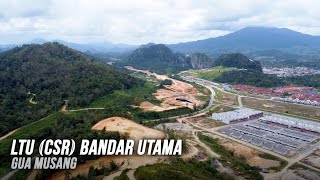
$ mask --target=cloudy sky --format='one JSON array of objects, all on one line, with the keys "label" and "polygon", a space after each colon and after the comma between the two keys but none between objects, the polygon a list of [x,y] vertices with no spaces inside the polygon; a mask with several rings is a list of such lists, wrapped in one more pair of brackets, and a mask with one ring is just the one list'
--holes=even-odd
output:
[{"label": "cloudy sky", "polygon": [[0,44],[25,42],[37,38],[52,40],[58,39],[73,42],[81,43],[108,42],[134,44],[139,44],[151,42],[162,43],[175,43],[202,39],[219,36],[229,33],[248,26],[261,26],[284,27],[299,31],[305,33],[316,35],[320,35],[320,0],[314,0],[195,0],[147,0],[74,0],[0,0]]}]

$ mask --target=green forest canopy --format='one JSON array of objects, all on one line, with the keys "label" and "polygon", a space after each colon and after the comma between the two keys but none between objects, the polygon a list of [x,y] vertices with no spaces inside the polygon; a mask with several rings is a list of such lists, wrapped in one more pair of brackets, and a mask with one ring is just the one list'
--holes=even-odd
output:
[{"label": "green forest canopy", "polygon": [[[135,85],[142,84],[142,81],[112,68],[98,61],[94,60],[79,52],[57,43],[48,43],[41,45],[26,45],[4,52],[0,54],[0,136],[14,129],[39,119],[54,111],[60,110],[65,100],[68,100],[69,106],[83,106],[88,104],[97,98],[111,93],[117,89],[128,89]],[[35,93],[34,101],[38,104],[30,104],[29,99],[33,97],[27,92]]]}]

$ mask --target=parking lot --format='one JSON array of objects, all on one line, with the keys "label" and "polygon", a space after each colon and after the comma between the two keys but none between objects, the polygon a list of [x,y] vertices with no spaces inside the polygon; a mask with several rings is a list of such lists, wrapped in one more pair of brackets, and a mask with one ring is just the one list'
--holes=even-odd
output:
[{"label": "parking lot", "polygon": [[320,136],[318,133],[311,132],[300,129],[294,128],[285,124],[277,124],[272,122],[266,121],[263,118],[232,125],[227,127],[221,127],[218,131],[222,133],[232,137],[252,144],[275,152],[279,154],[286,155],[290,152],[294,152],[312,142],[318,139]]}]

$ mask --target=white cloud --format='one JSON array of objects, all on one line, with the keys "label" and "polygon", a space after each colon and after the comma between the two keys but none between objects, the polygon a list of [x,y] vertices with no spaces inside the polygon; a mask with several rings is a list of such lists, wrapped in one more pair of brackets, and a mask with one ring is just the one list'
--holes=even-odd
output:
[{"label": "white cloud", "polygon": [[15,0],[8,1],[0,0],[0,35],[1,43],[12,43],[26,41],[36,38],[53,39],[60,39],[68,41],[85,43],[86,42],[97,42],[110,41],[118,43],[140,44],[149,42],[164,43],[174,43],[201,39],[223,35],[247,26],[263,26],[286,27],[306,33],[310,33],[316,35],[320,35],[320,12],[318,9],[320,2],[316,0],[293,0],[289,1],[283,0],[274,1],[266,0],[230,0],[226,1],[216,0],[152,0],[139,0],[135,1],[129,0],[108,1],[98,0]]}]

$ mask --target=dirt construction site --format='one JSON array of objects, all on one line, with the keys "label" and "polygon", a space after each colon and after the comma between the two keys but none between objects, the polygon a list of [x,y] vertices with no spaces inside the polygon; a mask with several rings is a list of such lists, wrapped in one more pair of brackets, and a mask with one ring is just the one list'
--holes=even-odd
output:
[{"label": "dirt construction site", "polygon": [[164,132],[146,127],[136,123],[135,122],[125,118],[119,117],[110,117],[112,118],[105,119],[100,121],[91,128],[94,130],[101,130],[105,129],[107,131],[117,131],[121,134],[123,134],[127,133],[129,137],[130,138],[135,140],[146,139],[164,139],[166,135],[165,134]]},{"label": "dirt construction site", "polygon": [[[168,162],[168,156],[148,156],[146,155],[142,156],[134,155],[132,156],[103,156],[98,159],[94,160],[90,160],[83,164],[79,164],[74,170],[69,170],[70,177],[76,177],[78,174],[87,175],[91,166],[98,169],[104,166],[108,166],[111,161],[114,161],[119,167],[120,172],[125,169],[135,169],[141,166],[149,164],[153,164],[159,162]],[[92,130],[101,130],[105,129],[107,131],[117,131],[121,134],[128,134],[130,140],[131,139],[137,140],[144,139],[164,139],[167,135],[162,131],[146,127],[136,123],[133,121],[125,118],[119,117],[110,117],[112,118],[105,119],[100,121],[92,127]],[[59,171],[53,174],[50,178],[51,179],[65,180],[65,171]]]},{"label": "dirt construction site", "polygon": [[[146,101],[141,103],[139,107],[144,110],[147,111],[162,111],[180,108],[183,107],[187,107],[193,110],[194,106],[198,107],[202,106],[206,103],[196,98],[199,96],[205,96],[205,95],[199,92],[195,87],[188,83],[183,82],[175,79],[169,78],[168,76],[164,75],[159,75],[155,73],[150,72],[146,70],[139,70],[134,68],[130,66],[127,66],[126,68],[133,71],[147,74],[149,76],[153,76],[159,80],[163,80],[168,79],[172,81],[172,85],[166,85],[164,86],[165,88],[160,89],[155,92],[154,95],[157,99],[161,101],[161,105],[155,105],[151,103]],[[186,100],[188,101],[183,101],[177,100],[177,98]]]}]

